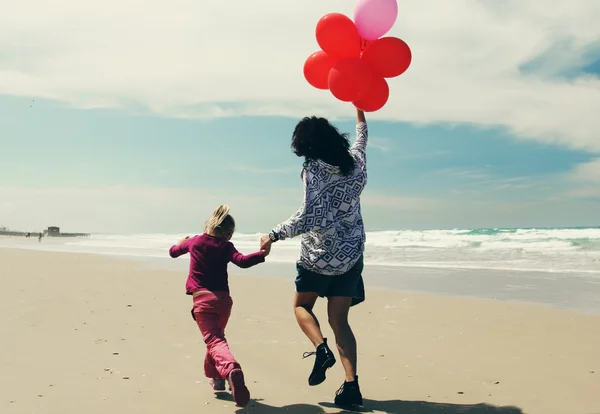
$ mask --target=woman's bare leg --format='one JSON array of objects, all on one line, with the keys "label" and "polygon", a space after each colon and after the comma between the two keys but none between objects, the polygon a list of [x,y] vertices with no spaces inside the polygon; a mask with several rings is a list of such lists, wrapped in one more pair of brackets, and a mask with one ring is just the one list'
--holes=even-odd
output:
[{"label": "woman's bare leg", "polygon": [[318,320],[313,312],[314,305],[318,297],[318,293],[306,292],[296,293],[294,301],[294,310],[297,322],[304,333],[313,344],[315,348],[324,342],[323,337]]},{"label": "woman's bare leg", "polygon": [[328,316],[330,325],[335,335],[336,342],[342,364],[345,371],[346,382],[350,382],[354,381],[357,374],[357,349],[356,340],[352,330],[348,322],[348,316],[352,298],[342,297],[330,297],[328,301]]}]

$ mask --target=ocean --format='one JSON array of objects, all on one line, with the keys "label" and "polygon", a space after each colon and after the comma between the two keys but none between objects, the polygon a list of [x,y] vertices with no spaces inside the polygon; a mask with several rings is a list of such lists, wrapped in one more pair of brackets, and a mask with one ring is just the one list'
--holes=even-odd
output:
[{"label": "ocean", "polygon": [[[365,282],[372,286],[439,293],[547,303],[552,305],[596,312],[600,312],[600,227],[583,228],[508,228],[429,230],[411,230],[368,232],[365,256]],[[167,256],[169,247],[186,235],[182,234],[138,234],[124,235],[94,234],[88,238],[50,238],[38,243],[37,239],[17,240],[10,238],[0,239],[0,247],[15,247],[39,250],[90,253],[144,259],[155,265],[185,269],[188,260],[181,259],[174,261]],[[268,260],[268,264],[241,271],[231,265],[231,274],[258,274],[294,278],[294,265],[299,253],[299,238],[276,243]],[[241,253],[249,253],[258,249],[260,234],[236,234],[232,241]]]}]

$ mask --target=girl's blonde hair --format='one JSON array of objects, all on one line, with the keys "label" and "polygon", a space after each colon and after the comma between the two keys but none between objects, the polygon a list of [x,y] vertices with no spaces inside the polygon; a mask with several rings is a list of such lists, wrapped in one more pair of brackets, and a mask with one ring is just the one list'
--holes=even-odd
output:
[{"label": "girl's blonde hair", "polygon": [[215,209],[211,217],[206,221],[205,226],[205,232],[220,237],[228,236],[233,234],[235,230],[235,222],[233,218],[229,213],[230,210],[228,205],[221,205]]}]

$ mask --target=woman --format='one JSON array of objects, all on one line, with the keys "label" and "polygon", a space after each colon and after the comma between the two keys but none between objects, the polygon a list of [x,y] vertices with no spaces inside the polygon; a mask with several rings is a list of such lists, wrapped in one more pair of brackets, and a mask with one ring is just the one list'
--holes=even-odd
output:
[{"label": "woman", "polygon": [[292,148],[297,156],[305,158],[301,175],[304,185],[304,200],[300,209],[285,222],[278,225],[268,234],[261,238],[261,249],[269,247],[272,243],[301,235],[301,255],[297,264],[296,293],[294,303],[295,314],[299,326],[315,347],[315,352],[306,353],[305,357],[315,355],[315,363],[308,381],[312,387],[325,381],[325,371],[336,363],[335,358],[322,334],[319,323],[313,312],[314,305],[318,297],[328,297],[328,319],[334,333],[340,359],[345,371],[345,381],[336,394],[335,404],[342,407],[362,406],[362,397],[358,382],[356,340],[347,319],[350,307],[364,301],[364,286],[362,277],[365,234],[360,205],[360,195],[367,182],[366,151],[368,132],[364,112],[357,110],[356,140],[351,148],[346,134],[341,134],[325,118],[307,117],[299,122],[293,133]]}]

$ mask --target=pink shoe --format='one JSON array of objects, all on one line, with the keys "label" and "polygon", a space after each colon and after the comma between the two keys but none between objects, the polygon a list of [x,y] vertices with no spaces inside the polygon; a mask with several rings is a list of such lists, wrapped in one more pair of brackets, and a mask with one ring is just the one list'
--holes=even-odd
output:
[{"label": "pink shoe", "polygon": [[245,407],[249,403],[250,399],[250,394],[248,389],[245,384],[244,375],[241,369],[233,369],[228,376],[228,380],[229,384],[232,394],[233,398],[237,405],[241,407]]},{"label": "pink shoe", "polygon": [[209,382],[212,387],[214,391],[225,391],[225,380],[221,379],[210,379]]}]

